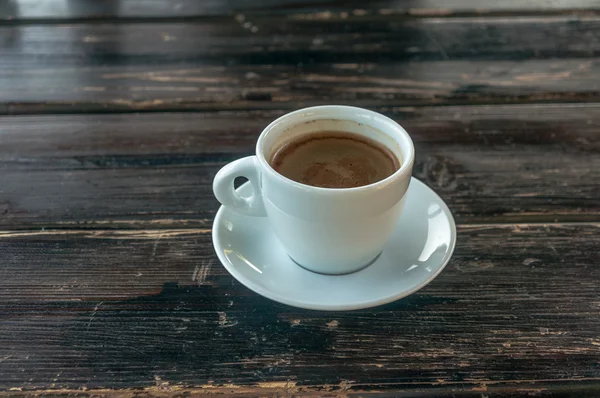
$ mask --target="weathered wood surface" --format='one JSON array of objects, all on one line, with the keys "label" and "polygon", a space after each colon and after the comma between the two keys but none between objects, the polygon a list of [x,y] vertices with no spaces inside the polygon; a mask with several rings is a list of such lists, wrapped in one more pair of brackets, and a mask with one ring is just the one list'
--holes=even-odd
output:
[{"label": "weathered wood surface", "polygon": [[[295,109],[306,106],[335,103],[367,107],[446,104],[572,102],[600,101],[600,61],[587,59],[543,61],[454,61],[377,64],[336,63],[318,66],[262,65],[225,67],[213,66],[200,67],[150,66],[102,66],[87,68],[52,68],[21,71],[14,69],[0,71],[0,114],[45,114],[73,112],[187,111]],[[79,82],[73,84],[74,75]]]},{"label": "weathered wood surface", "polygon": [[191,23],[66,25],[48,26],[0,26],[0,113],[107,112],[115,111],[152,110],[289,109],[304,105],[337,102],[366,106],[389,105],[416,105],[530,102],[579,102],[600,100],[600,72],[597,58],[600,53],[600,20],[596,18],[463,18],[445,19],[429,18],[401,22],[390,16],[380,20],[365,18],[349,21],[341,19],[288,21],[272,16],[249,18],[239,17]]},{"label": "weathered wood surface", "polygon": [[162,20],[168,18],[196,18],[229,15],[236,13],[262,13],[288,15],[318,18],[335,13],[342,13],[348,17],[369,15],[448,16],[464,15],[561,14],[581,13],[587,15],[597,12],[600,8],[600,0],[531,0],[525,1],[509,0],[378,0],[369,2],[353,0],[227,0],[188,0],[166,1],[140,0],[78,0],[74,1],[52,0],[7,0],[0,4],[0,21],[21,23],[77,21],[93,21],[120,20],[133,21]]},{"label": "weathered wood surface", "polygon": [[[431,397],[598,396],[600,389],[600,63],[600,0],[480,0],[325,1],[319,0],[154,1],[150,0],[0,1],[0,192],[0,395],[164,397],[173,395],[318,396],[322,395]],[[387,114],[405,126],[414,139],[417,153],[415,175],[444,197],[458,220],[458,247],[448,267],[430,286],[407,298],[379,308],[342,313],[298,310],[260,297],[239,284],[220,266],[210,243],[211,223],[218,206],[210,191],[213,174],[228,161],[252,153],[257,135],[267,123],[290,109],[332,102],[364,106]]]},{"label": "weathered wood surface", "polygon": [[188,60],[198,62],[197,66],[210,65],[229,66],[246,62],[252,64],[316,64],[322,62],[381,62],[397,60],[443,60],[447,59],[520,60],[528,58],[585,57],[597,56],[600,51],[600,19],[596,17],[565,17],[465,18],[399,20],[393,17],[377,19],[365,18],[350,20],[339,18],[308,20],[289,20],[267,15],[249,19],[239,16],[195,22],[128,24],[87,24],[4,26],[0,28],[3,39],[3,62],[11,66],[20,66],[17,62],[22,60],[27,67],[100,65],[118,61],[127,65],[149,63],[157,65]]},{"label": "weathered wood surface", "polygon": [[163,384],[166,388],[234,385],[257,386],[275,382],[279,389],[389,390],[431,389],[428,396],[435,396],[435,391],[462,390],[484,393],[488,389],[523,382],[525,392],[535,380],[544,381],[536,387],[542,394],[545,383],[599,383],[600,331],[600,275],[598,247],[600,223],[569,225],[461,225],[456,253],[446,270],[426,288],[404,300],[375,309],[341,313],[300,310],[274,303],[253,293],[240,285],[219,266],[210,246],[210,230],[84,231],[8,231],[0,234],[0,261],[3,267],[0,290],[0,385],[31,389],[51,386],[57,389],[119,387],[140,388]]},{"label": "weathered wood surface", "polygon": [[[264,127],[283,111],[265,112],[183,113],[124,115],[75,115],[0,118],[0,227],[14,229],[43,227],[80,228],[132,227],[149,226],[162,228],[179,227],[209,228],[218,206],[212,194],[211,182],[217,170],[227,162],[253,153],[256,139]],[[415,176],[434,188],[448,203],[459,222],[519,222],[600,221],[600,138],[597,127],[600,123],[600,105],[551,105],[379,109],[403,125],[412,134],[417,153]]]}]

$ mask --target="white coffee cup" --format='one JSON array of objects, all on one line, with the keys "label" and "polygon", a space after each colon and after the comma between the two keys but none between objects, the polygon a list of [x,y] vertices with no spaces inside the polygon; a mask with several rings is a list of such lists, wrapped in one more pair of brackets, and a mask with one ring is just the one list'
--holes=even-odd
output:
[{"label": "white coffee cup", "polygon": [[[393,120],[378,113],[360,108],[345,106],[317,106],[296,111],[280,117],[265,128],[257,141],[256,155],[237,160],[223,167],[217,174],[213,183],[214,194],[223,205],[247,216],[266,216],[280,241],[290,257],[298,264],[312,271],[327,274],[343,274],[356,271],[368,265],[378,257],[393,230],[402,211],[405,194],[410,183],[414,159],[414,149],[412,141],[407,132]],[[378,182],[360,187],[336,189],[315,187],[296,182],[283,176],[273,169],[268,161],[274,151],[284,143],[297,136],[324,131],[342,131],[366,136],[383,144],[401,160],[401,167],[391,176]],[[253,194],[248,198],[241,197],[234,189],[234,180],[238,177],[246,177],[252,186]]]}]

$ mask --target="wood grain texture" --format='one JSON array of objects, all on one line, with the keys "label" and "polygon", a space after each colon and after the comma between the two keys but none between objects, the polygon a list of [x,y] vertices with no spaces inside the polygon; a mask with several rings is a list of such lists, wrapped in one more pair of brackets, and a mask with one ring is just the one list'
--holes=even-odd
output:
[{"label": "wood grain texture", "polygon": [[[136,228],[153,226],[160,228],[180,227],[209,228],[218,206],[211,189],[212,180],[217,170],[227,162],[253,153],[256,140],[262,129],[283,111],[256,112],[190,113],[124,115],[91,115],[0,118],[2,141],[0,145],[0,226],[12,229],[47,227],[75,228],[106,227]],[[459,222],[510,222],[599,221],[600,138],[596,127],[600,121],[599,105],[563,105],[552,105],[378,109],[401,123],[412,135],[417,153],[415,175],[433,188],[446,200]]]},{"label": "wood grain texture", "polygon": [[515,383],[487,384],[483,387],[477,384],[467,387],[468,383],[460,383],[462,388],[453,387],[450,382],[445,386],[429,387],[429,391],[423,388],[395,389],[391,391],[378,391],[355,388],[349,388],[348,383],[343,383],[315,388],[298,386],[288,382],[272,382],[258,383],[259,386],[246,387],[236,386],[222,386],[190,387],[172,386],[158,380],[155,386],[140,388],[109,389],[109,388],[81,390],[71,389],[50,389],[36,390],[34,394],[30,391],[13,391],[4,394],[0,391],[0,396],[7,396],[13,398],[36,396],[63,398],[67,397],[122,398],[133,398],[141,396],[149,398],[166,398],[174,396],[223,396],[241,398],[271,398],[292,397],[296,398],[337,397],[341,396],[345,398],[416,398],[430,397],[441,398],[480,398],[484,397],[497,398],[534,397],[579,397],[584,398],[597,396],[598,386],[592,381],[581,380],[577,382],[553,382],[545,384],[520,382]]},{"label": "wood grain texture", "polygon": [[600,62],[595,58],[545,61],[457,61],[373,63],[338,63],[308,66],[278,65],[210,66],[98,66],[87,68],[51,68],[28,70],[25,74],[22,70],[10,69],[0,70],[0,114],[18,114],[60,113],[79,111],[95,112],[168,111],[186,110],[193,111],[248,109],[292,109],[302,106],[336,103],[367,107],[380,106],[493,103],[565,102],[600,101]]},{"label": "wood grain texture", "polygon": [[[306,396],[495,397],[596,397],[600,389],[600,133],[600,0],[372,0],[201,0],[0,0],[0,199],[0,396],[156,397],[209,395],[256,397]],[[211,226],[218,204],[210,191],[213,174],[227,162],[252,153],[258,134],[267,123],[286,112],[303,106],[334,103],[362,106],[387,114],[403,125],[413,137],[417,154],[414,174],[442,196],[458,220],[458,245],[446,270],[427,287],[405,299],[375,309],[347,312],[320,312],[295,309],[258,296],[234,280],[219,263],[211,243]]]},{"label": "wood grain texture", "polygon": [[500,60],[517,60],[530,58],[583,57],[597,56],[600,50],[600,19],[593,17],[451,18],[446,19],[432,18],[405,21],[393,18],[344,20],[344,19],[289,20],[267,15],[247,19],[241,16],[190,23],[96,24],[45,26],[2,26],[0,31],[5,39],[2,44],[4,65],[21,61],[26,66],[35,59],[38,67],[55,65],[63,67],[115,62],[128,65],[142,64],[149,61],[154,65],[192,60],[201,65],[272,64],[316,64],[322,62],[351,62],[362,63],[401,60],[489,59]]},{"label": "wood grain texture", "polygon": [[434,397],[437,389],[442,392],[482,392],[507,386],[528,392],[534,383],[541,392],[553,384],[582,382],[579,389],[600,382],[600,342],[599,337],[600,283],[598,244],[600,224],[564,225],[460,225],[457,250],[447,269],[427,287],[406,299],[375,309],[340,313],[299,310],[264,299],[239,285],[217,262],[210,246],[210,231],[179,230],[119,231],[4,231],[0,237],[0,261],[3,267],[0,291],[0,388],[32,389],[177,387],[196,388],[230,385],[252,387],[276,386],[280,389],[333,390],[339,391],[399,389]]},{"label": "wood grain texture", "polygon": [[8,0],[0,4],[0,21],[27,23],[42,22],[83,21],[88,22],[97,20],[102,21],[109,19],[132,21],[137,19],[150,20],[161,20],[167,18],[197,18],[230,15],[234,13],[262,13],[290,15],[302,14],[306,17],[320,17],[334,13],[345,13],[350,17],[368,14],[421,16],[425,15],[446,16],[464,15],[533,14],[583,13],[588,14],[600,9],[600,0],[530,0],[526,2],[511,0],[406,0],[380,0],[367,2],[352,0],[262,0],[258,1],[242,0],[221,1],[217,0],[183,0],[162,2],[150,0],[104,0],[100,2],[92,0],[65,1],[57,0]]},{"label": "wood grain texture", "polygon": [[333,102],[366,105],[395,105],[559,101],[587,101],[600,99],[598,57],[600,50],[600,20],[593,18],[453,18],[445,19],[429,18],[413,21],[399,21],[394,18],[345,20],[286,20],[268,15],[249,19],[239,17],[194,23],[64,25],[54,26],[0,26],[0,113],[74,112],[89,111],[100,112],[142,110],[270,109],[299,102],[310,104]]}]

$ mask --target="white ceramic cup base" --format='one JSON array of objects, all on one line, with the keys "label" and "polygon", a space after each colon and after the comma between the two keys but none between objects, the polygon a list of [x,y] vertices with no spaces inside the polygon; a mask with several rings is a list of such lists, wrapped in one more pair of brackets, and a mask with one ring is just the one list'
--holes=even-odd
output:
[{"label": "white ceramic cup base", "polygon": [[[325,275],[312,272],[297,265],[288,255],[274,233],[267,218],[244,216],[230,208],[220,207],[213,225],[213,244],[220,260],[231,275],[248,288],[261,295],[278,302],[301,308],[321,310],[349,310],[367,308],[391,302],[416,292],[434,279],[443,269],[452,255],[456,240],[456,228],[451,213],[443,200],[424,184],[413,178],[405,197],[405,208],[380,256],[370,265],[358,271],[343,275]],[[250,184],[245,184],[236,191],[243,197],[249,197],[252,190]]]},{"label": "white ceramic cup base", "polygon": [[382,252],[380,252],[371,260],[367,263],[363,265],[359,266],[359,268],[358,269],[347,272],[335,274],[329,273],[322,273],[317,271],[311,270],[311,266],[307,266],[300,263],[290,256],[289,256],[292,261],[297,265],[309,271],[323,275],[338,276],[346,275],[352,273],[357,272],[369,266],[375,262],[378,259]]}]

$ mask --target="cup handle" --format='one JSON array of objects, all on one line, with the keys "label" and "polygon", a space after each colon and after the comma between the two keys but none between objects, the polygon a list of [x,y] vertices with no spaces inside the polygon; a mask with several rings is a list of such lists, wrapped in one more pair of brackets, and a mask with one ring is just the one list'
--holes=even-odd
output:
[{"label": "cup handle", "polygon": [[[228,164],[218,171],[213,182],[213,192],[218,201],[225,207],[229,207],[242,214],[250,216],[266,216],[266,213],[261,192],[259,166],[256,156],[249,156],[234,161]],[[234,180],[238,177],[245,177],[252,186],[253,191],[251,196],[246,198],[239,195],[234,188]]]}]

